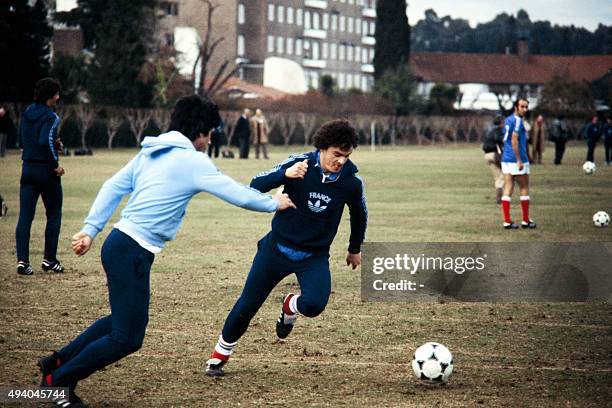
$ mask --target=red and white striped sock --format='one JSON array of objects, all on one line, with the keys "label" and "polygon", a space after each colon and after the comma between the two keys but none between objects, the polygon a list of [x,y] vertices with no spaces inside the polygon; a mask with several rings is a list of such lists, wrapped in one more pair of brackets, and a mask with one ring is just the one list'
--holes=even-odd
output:
[{"label": "red and white striped sock", "polygon": [[283,305],[283,310],[285,314],[290,315],[299,314],[299,311],[297,309],[297,301],[300,295],[290,294],[285,298]]},{"label": "red and white striped sock", "polygon": [[221,335],[220,335],[217,343],[211,355],[211,358],[216,358],[223,361],[228,361],[230,356],[232,353],[234,347],[236,346],[237,342],[231,343],[226,342]]},{"label": "red and white striped sock", "polygon": [[502,209],[504,218],[504,222],[508,224],[512,222],[510,215],[510,209],[511,197],[506,195],[503,195],[501,199]]},{"label": "red and white striped sock", "polygon": [[523,219],[524,222],[529,223],[530,221],[529,214],[530,196],[526,195],[527,196],[520,196],[520,197]]}]

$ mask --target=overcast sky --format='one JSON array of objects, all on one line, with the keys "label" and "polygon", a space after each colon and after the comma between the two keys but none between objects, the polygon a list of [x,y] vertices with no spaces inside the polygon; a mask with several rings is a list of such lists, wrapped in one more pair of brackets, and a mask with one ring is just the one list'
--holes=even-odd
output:
[{"label": "overcast sky", "polygon": [[548,20],[553,24],[582,26],[593,32],[599,24],[612,25],[612,0],[583,0],[579,1],[571,0],[466,0],[462,1],[454,0],[406,0],[408,4],[408,17],[411,25],[424,18],[424,11],[429,8],[433,8],[440,17],[449,15],[453,18],[462,18],[468,20],[471,26],[492,20],[495,16],[503,12],[515,15],[520,8],[526,10],[532,21]]}]

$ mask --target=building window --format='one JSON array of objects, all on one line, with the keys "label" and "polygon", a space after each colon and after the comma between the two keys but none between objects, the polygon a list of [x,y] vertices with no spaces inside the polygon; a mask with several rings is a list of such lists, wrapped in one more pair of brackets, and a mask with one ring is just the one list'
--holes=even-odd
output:
[{"label": "building window", "polygon": [[369,63],[372,63],[374,58],[374,52],[375,52],[374,48],[371,48],[369,51]]},{"label": "building window", "polygon": [[329,57],[329,45],[327,42],[323,42],[325,43],[322,43],[322,58],[324,59],[328,59]]},{"label": "building window", "polygon": [[292,55],[293,53],[293,38],[287,38],[286,41],[286,52],[288,55]]},{"label": "building window", "polygon": [[368,91],[367,78],[364,76],[362,76],[361,79],[361,87],[362,91],[366,92]]},{"label": "building window", "polygon": [[347,60],[349,61],[353,61],[354,47],[352,45],[348,45],[347,48]]},{"label": "building window", "polygon": [[284,21],[284,15],[285,11],[284,6],[280,5],[279,5],[277,9],[277,20],[279,23],[283,23]]},{"label": "building window", "polygon": [[298,26],[302,26],[303,24],[303,10],[300,8],[299,7],[296,11],[296,22]]},{"label": "building window", "polygon": [[274,36],[270,35],[268,35],[267,40],[267,49],[268,53],[273,53],[274,51]]},{"label": "building window", "polygon": [[237,55],[240,56],[244,56],[245,52],[245,37],[242,35],[238,35],[237,38]]},{"label": "building window", "polygon": [[345,87],[345,74],[343,73],[339,73],[338,76],[338,86],[340,89],[344,89]]},{"label": "building window", "polygon": [[370,36],[374,36],[375,32],[375,23],[374,21],[370,21],[369,26],[369,34]]},{"label": "building window", "polygon": [[346,87],[348,88],[352,88],[353,86],[353,75],[349,73],[346,78]]},{"label": "building window", "polygon": [[284,38],[279,36],[276,40],[276,52],[279,54],[283,54],[284,52]]},{"label": "building window", "polygon": [[352,17],[348,17],[347,22],[348,28],[347,26],[348,30],[349,33],[353,33],[354,29],[354,18]]},{"label": "building window", "polygon": [[344,61],[346,57],[346,47],[344,44],[340,44],[339,47],[339,59],[340,61]]},{"label": "building window", "polygon": [[312,24],[313,28],[317,30],[320,29],[320,17],[319,13],[315,12],[313,12],[312,17]]},{"label": "building window", "polygon": [[295,40],[295,54],[299,56],[303,55],[302,54],[303,48],[303,40],[299,38]]},{"label": "building window", "polygon": [[303,41],[304,57],[306,59],[311,59],[311,45],[310,40],[305,40]]},{"label": "building window", "polygon": [[244,4],[238,4],[238,14],[237,18],[238,20],[238,24],[244,24],[245,22],[245,8]]},{"label": "building window", "polygon": [[367,21],[363,20],[362,21],[362,34],[365,36],[369,35],[368,34],[368,25]]},{"label": "building window", "polygon": [[355,22],[355,31],[357,34],[361,34],[361,19],[356,19]]},{"label": "building window", "polygon": [[331,18],[331,26],[332,30],[336,31],[338,28],[338,15],[334,13]]},{"label": "building window", "polygon": [[177,2],[167,1],[162,1],[159,6],[166,16],[177,16],[178,14],[178,4]]},{"label": "building window", "polygon": [[339,29],[342,33],[343,32],[346,30],[346,17],[342,15],[339,18]]},{"label": "building window", "polygon": [[368,50],[365,48],[364,47],[361,51],[361,60],[362,64],[367,64],[368,62]]},{"label": "building window", "polygon": [[288,8],[287,6],[287,23],[289,24],[293,24],[294,22],[294,8],[289,6]]},{"label": "building window", "polygon": [[332,60],[336,60],[338,57],[337,49],[337,45],[336,43],[332,43],[330,46],[330,56]]},{"label": "building window", "polygon": [[322,17],[322,21],[323,29],[325,30],[329,30],[329,15],[328,13],[324,13]]},{"label": "building window", "polygon": [[312,26],[311,14],[310,11],[305,11],[304,14],[304,25],[305,29],[310,29]]},{"label": "building window", "polygon": [[318,42],[314,41],[312,43],[312,48],[311,53],[313,61],[314,60],[319,60],[320,58],[320,52],[319,54],[320,47]]},{"label": "building window", "polygon": [[274,20],[275,11],[275,7],[274,4],[268,4],[268,21],[273,22]]}]

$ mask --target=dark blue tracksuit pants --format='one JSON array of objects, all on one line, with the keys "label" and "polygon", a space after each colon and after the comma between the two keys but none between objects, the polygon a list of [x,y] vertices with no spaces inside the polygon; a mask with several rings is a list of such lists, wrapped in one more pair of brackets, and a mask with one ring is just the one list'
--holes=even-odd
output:
[{"label": "dark blue tracksuit pants", "polygon": [[236,302],[226,320],[222,332],[223,339],[227,342],[234,343],[246,332],[250,322],[275,286],[283,279],[291,273],[295,273],[301,288],[301,294],[297,302],[298,311],[305,316],[314,317],[322,313],[327,304],[331,289],[331,280],[329,266],[329,254],[316,255],[301,261],[292,261],[279,251],[269,233],[258,242],[258,249],[241,295]]},{"label": "dark blue tracksuit pants", "polygon": [[58,369],[52,372],[53,386],[76,387],[77,382],[87,377],[96,371],[138,350],[142,345],[148,321],[148,313],[150,294],[150,269],[154,259],[154,255],[140,246],[132,239],[121,231],[114,229],[107,238],[102,248],[101,258],[107,277],[111,314],[98,320],[65,347],[58,351],[62,364]]},{"label": "dark blue tracksuit pants", "polygon": [[46,163],[36,164],[23,163],[20,184],[20,210],[16,233],[17,260],[29,262],[29,247],[31,226],[34,218],[38,199],[41,195],[45,207],[47,220],[45,232],[45,239],[44,258],[50,261],[56,261],[58,242],[60,232],[62,203],[63,199],[61,180]]}]

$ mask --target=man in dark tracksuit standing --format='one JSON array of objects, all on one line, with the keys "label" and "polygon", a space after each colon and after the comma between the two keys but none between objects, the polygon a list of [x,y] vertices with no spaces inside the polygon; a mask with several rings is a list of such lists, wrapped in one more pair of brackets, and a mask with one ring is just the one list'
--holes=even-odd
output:
[{"label": "man in dark tracksuit standing", "polygon": [[301,294],[290,293],[284,298],[279,319],[275,325],[278,338],[288,337],[299,314],[312,318],[322,313],[327,304],[331,289],[331,279],[329,267],[329,248],[337,232],[345,204],[349,206],[351,231],[346,262],[354,269],[361,264],[361,245],[364,239],[367,222],[367,212],[363,182],[356,176],[357,168],[348,158],[357,144],[358,138],[354,128],[345,120],[336,120],[324,124],[316,133],[314,139],[316,151],[304,154],[294,155],[271,170],[260,174],[253,178],[250,186],[264,193],[282,185],[285,191],[298,208],[275,214],[272,223],[272,230],[258,242],[258,249],[242,293],[227,317],[222,332],[210,358],[206,364],[206,374],[210,376],[224,376],[223,369],[240,337],[245,333],[250,322],[275,286],[288,275],[295,273],[300,284]]},{"label": "man in dark tracksuit standing", "polygon": [[586,161],[594,162],[594,152],[598,141],[600,137],[600,128],[598,124],[598,117],[594,116],[589,124],[585,127],[585,135],[587,142],[587,154]]},{"label": "man in dark tracksuit standing", "polygon": [[64,169],[58,164],[58,152],[63,146],[57,136],[60,118],[52,109],[58,102],[60,95],[60,85],[57,80],[50,78],[45,78],[38,81],[35,87],[34,98],[34,103],[27,107],[22,117],[19,134],[19,144],[23,150],[22,157],[22,173],[20,183],[20,210],[16,233],[17,261],[18,261],[17,272],[22,275],[32,275],[33,271],[29,259],[29,246],[31,225],[35,214],[38,197],[41,196],[46,210],[47,222],[45,232],[45,239],[44,258],[41,265],[43,270],[61,273],[65,269],[57,259],[57,250],[61,221],[61,213],[63,196],[60,178],[64,173]]}]

